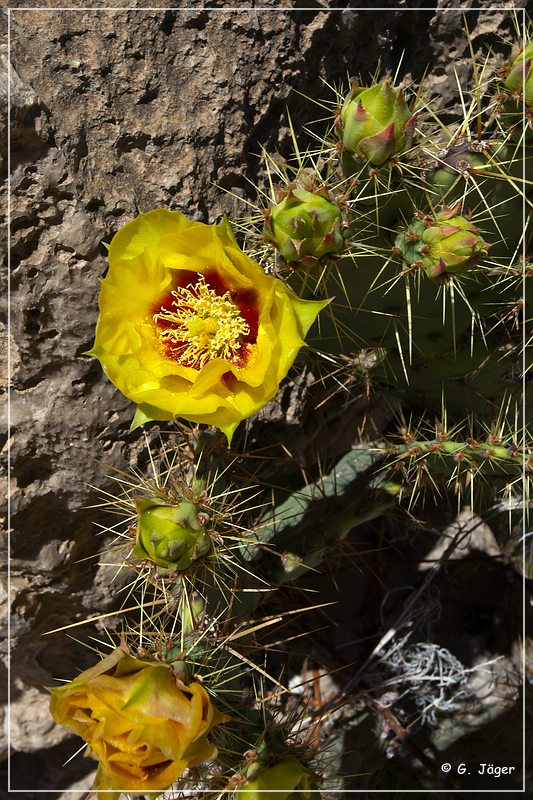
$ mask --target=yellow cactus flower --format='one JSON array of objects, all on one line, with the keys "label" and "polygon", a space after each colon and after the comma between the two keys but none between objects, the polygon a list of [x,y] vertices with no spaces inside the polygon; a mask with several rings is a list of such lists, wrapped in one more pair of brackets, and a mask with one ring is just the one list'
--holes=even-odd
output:
[{"label": "yellow cactus flower", "polygon": [[90,354],[97,358],[114,386],[139,406],[132,427],[151,419],[164,420],[179,416],[193,422],[216,425],[226,434],[229,442],[237,425],[272,400],[304,342],[304,338],[325,302],[301,300],[279,280],[264,273],[263,269],[240,250],[226,218],[218,226],[192,222],[181,213],[160,209],[139,215],[115,234],[109,249],[109,272],[102,282],[95,342]]},{"label": "yellow cactus flower", "polygon": [[169,665],[136,659],[119,647],[95,666],[85,671],[67,685],[52,688],[50,708],[55,721],[80,735],[87,743],[86,755],[96,758],[99,762],[94,787],[100,800],[112,800],[118,796],[111,791],[122,791],[140,794],[165,791],[188,767],[216,758],[217,748],[206,741],[206,735],[214,726],[228,719],[214,708],[206,691],[199,683],[184,684],[175,677]]}]

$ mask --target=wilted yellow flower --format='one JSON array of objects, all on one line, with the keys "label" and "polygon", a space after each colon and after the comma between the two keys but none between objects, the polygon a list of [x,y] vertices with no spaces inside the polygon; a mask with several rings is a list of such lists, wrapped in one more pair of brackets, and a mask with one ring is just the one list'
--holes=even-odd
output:
[{"label": "wilted yellow flower", "polygon": [[216,226],[193,222],[180,213],[159,209],[139,216],[117,232],[109,248],[109,272],[102,282],[95,343],[90,354],[98,358],[107,376],[123,394],[138,405],[134,426],[151,419],[164,420],[179,416],[193,422],[212,424],[223,430],[229,441],[239,422],[253,414],[273,398],[303,344],[305,336],[325,302],[301,300],[279,280],[267,274],[237,246],[227,219]]},{"label": "wilted yellow flower", "polygon": [[107,790],[121,790],[142,794],[166,789],[189,767],[215,758],[217,748],[207,742],[206,735],[212,727],[224,721],[225,717],[214,708],[206,691],[199,683],[184,684],[175,677],[169,665],[136,659],[119,647],[94,667],[85,671],[70,683],[51,689],[51,713],[56,721],[80,735],[87,743],[86,755],[96,758],[99,762],[94,786],[100,800],[111,800],[118,796]]}]

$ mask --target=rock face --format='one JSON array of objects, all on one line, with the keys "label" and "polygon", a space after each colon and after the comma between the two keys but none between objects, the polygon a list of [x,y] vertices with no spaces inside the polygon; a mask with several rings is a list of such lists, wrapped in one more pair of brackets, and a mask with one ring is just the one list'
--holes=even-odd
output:
[{"label": "rock face", "polygon": [[[392,3],[381,13],[334,9],[320,1],[307,11],[192,9],[186,11],[143,9],[107,11],[18,10],[13,2],[10,15],[11,47],[1,55],[4,74],[10,58],[11,128],[10,146],[11,210],[10,363],[12,387],[10,440],[11,476],[11,628],[12,684],[11,745],[15,752],[11,782],[13,789],[58,790],[81,780],[94,764],[79,758],[62,768],[79,743],[51,723],[45,688],[55,678],[69,679],[93,661],[92,651],[61,633],[43,636],[48,631],[117,608],[113,565],[98,564],[100,511],[86,507],[99,501],[90,486],[110,488],[109,471],[134,465],[147,454],[142,432],[128,433],[133,408],[104,377],[97,363],[82,354],[91,347],[96,318],[99,281],[107,268],[103,243],[138,212],[160,207],[180,210],[195,219],[210,223],[225,212],[232,219],[247,212],[241,198],[258,202],[250,182],[260,180],[259,148],[286,153],[291,148],[286,105],[296,128],[324,115],[324,108],[305,101],[302,94],[334,101],[326,85],[346,82],[346,74],[368,76],[380,58],[382,69],[394,71],[403,52],[402,74],[418,79],[430,62],[437,88],[441,90],[452,59],[459,72],[466,69],[468,54],[460,13],[409,11]],[[480,9],[471,18],[474,46],[483,41],[501,47],[497,33],[512,36],[511,14]],[[70,632],[83,643],[103,636],[92,624]],[[294,404],[300,403],[301,382],[295,382]],[[273,403],[264,418],[279,420]],[[5,117],[0,138],[7,144]]]}]

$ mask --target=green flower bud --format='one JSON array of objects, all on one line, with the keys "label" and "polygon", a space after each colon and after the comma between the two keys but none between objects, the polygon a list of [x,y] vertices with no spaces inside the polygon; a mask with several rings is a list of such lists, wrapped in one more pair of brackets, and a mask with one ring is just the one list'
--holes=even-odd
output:
[{"label": "green flower bud", "polygon": [[211,542],[198,517],[197,507],[191,502],[183,500],[178,506],[169,506],[154,500],[139,500],[137,504],[138,518],[136,543],[132,554],[153,562],[162,567],[183,570],[188,568],[195,559],[209,552]]},{"label": "green flower bud", "polygon": [[388,78],[367,88],[354,84],[342,107],[341,112],[336,124],[344,149],[375,166],[380,166],[393,156],[402,152],[411,147],[416,116],[411,113],[404,99],[403,92],[392,87]]},{"label": "green flower bud", "polygon": [[324,255],[340,253],[344,247],[344,238],[341,231],[342,211],[329,197],[326,191],[311,192],[304,189],[297,188],[289,191],[271,211],[269,222],[265,223],[265,234],[273,243],[287,262],[302,262],[310,267]]},{"label": "green flower bud", "polygon": [[509,65],[509,72],[504,83],[505,90],[512,94],[518,94],[524,97],[526,106],[533,106],[533,71],[531,68],[531,64],[533,57],[533,41],[530,41],[514,55]]},{"label": "green flower bud", "polygon": [[261,768],[260,762],[252,763],[248,769],[250,779],[239,790],[238,796],[239,800],[320,800],[320,794],[312,780],[312,773],[293,756],[287,756],[272,767]]},{"label": "green flower bud", "polygon": [[515,142],[524,142],[529,145],[533,140],[533,72],[532,68],[533,50],[533,42],[527,42],[524,47],[515,49],[508,65],[503,71],[506,76],[504,82],[504,92],[499,110],[503,124],[509,134],[509,138]]},{"label": "green flower bud", "polygon": [[450,208],[444,209],[434,217],[426,217],[414,220],[409,227],[398,235],[395,241],[395,251],[399,253],[407,266],[421,266],[429,277],[436,278],[444,274],[462,274],[476,266],[481,257],[487,253],[487,245],[479,234],[479,229],[468,220],[457,213],[460,209],[460,203]]}]

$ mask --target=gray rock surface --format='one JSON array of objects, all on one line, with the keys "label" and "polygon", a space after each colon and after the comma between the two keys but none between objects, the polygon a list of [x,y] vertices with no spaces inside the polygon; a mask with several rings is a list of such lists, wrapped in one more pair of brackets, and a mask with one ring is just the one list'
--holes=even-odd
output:
[{"label": "gray rock surface", "polygon": [[[381,13],[329,9],[327,2],[315,2],[312,10],[229,11],[192,8],[186,11],[144,10],[90,11],[16,10],[21,3],[11,3],[11,50],[4,45],[0,64],[4,77],[11,58],[11,313],[9,346],[11,350],[11,432],[2,440],[11,457],[11,630],[12,678],[11,745],[14,750],[12,788],[58,790],[78,781],[95,766],[78,758],[62,769],[61,765],[80,743],[50,722],[46,687],[55,678],[69,679],[92,662],[91,637],[103,638],[94,625],[74,629],[70,640],[64,632],[44,637],[45,632],[115,608],[120,601],[109,586],[114,570],[98,563],[100,511],[86,508],[97,501],[91,486],[110,488],[110,468],[124,469],[146,458],[143,432],[128,433],[133,408],[104,377],[97,363],[82,354],[91,347],[96,319],[99,282],[106,268],[104,243],[138,212],[158,207],[177,209],[200,221],[212,222],[223,212],[234,218],[247,211],[239,198],[255,199],[252,182],[260,179],[259,149],[290,151],[290,135],[285,109],[288,104],[296,128],[324,115],[323,109],[306,101],[301,94],[332,99],[321,78],[338,85],[348,74],[368,76],[380,58],[383,70],[394,69],[402,53],[404,74],[418,79],[429,61],[440,90],[452,59],[461,73],[468,56],[460,13],[409,11],[393,2]],[[474,45],[487,42],[501,48],[498,31],[509,37],[513,27],[509,13],[484,9],[472,15]],[[270,418],[286,432],[296,420],[306,420],[301,380],[287,384],[289,416],[278,414],[273,403],[261,417],[265,425]],[[0,140],[6,145],[5,95]],[[344,440],[346,425],[337,434]]]}]

